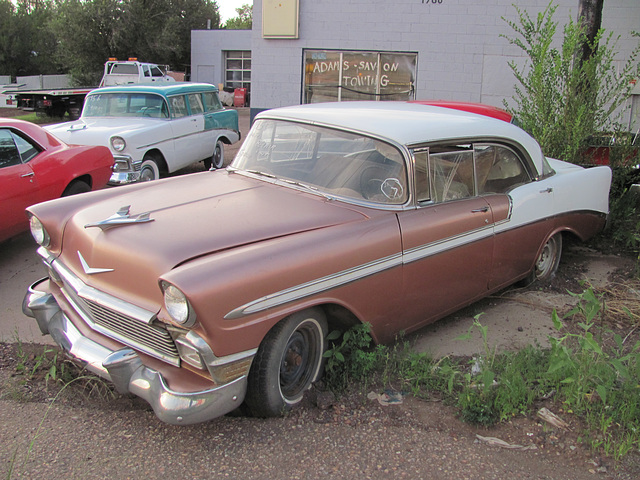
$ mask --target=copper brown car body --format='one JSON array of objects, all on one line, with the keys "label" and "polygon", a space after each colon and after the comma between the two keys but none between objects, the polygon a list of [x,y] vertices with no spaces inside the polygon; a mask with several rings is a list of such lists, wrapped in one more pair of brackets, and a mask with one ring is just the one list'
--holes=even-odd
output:
[{"label": "copper brown car body", "polygon": [[134,393],[149,401],[160,418],[171,423],[196,423],[229,412],[245,400],[256,415],[274,415],[298,402],[320,372],[327,330],[369,322],[375,342],[391,342],[400,331],[411,332],[519,280],[552,276],[558,264],[563,234],[585,240],[604,228],[611,174],[607,167],[586,169],[543,157],[536,142],[516,126],[486,117],[437,107],[380,102],[292,107],[262,113],[230,168],[88,194],[82,198],[43,203],[29,209],[41,254],[51,275],[31,287],[23,307],[65,350],[114,383],[120,391]]}]

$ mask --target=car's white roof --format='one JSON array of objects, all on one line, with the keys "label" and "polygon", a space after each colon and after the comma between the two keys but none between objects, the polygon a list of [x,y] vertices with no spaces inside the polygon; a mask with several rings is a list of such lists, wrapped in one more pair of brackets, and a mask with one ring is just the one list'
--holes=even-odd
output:
[{"label": "car's white roof", "polygon": [[358,131],[389,139],[399,144],[410,146],[425,143],[450,139],[462,140],[478,138],[517,143],[525,149],[538,172],[542,172],[543,155],[538,144],[531,136],[515,125],[489,117],[452,109],[404,102],[338,102],[334,103],[323,103],[277,108],[260,113],[256,118],[269,118],[301,121]]}]

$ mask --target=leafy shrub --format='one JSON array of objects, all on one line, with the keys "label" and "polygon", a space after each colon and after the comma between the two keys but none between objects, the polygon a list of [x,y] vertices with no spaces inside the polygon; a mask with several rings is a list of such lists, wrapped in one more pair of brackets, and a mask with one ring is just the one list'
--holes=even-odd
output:
[{"label": "leafy shrub", "polygon": [[[520,48],[528,60],[523,67],[512,61],[509,65],[517,81],[514,99],[515,107],[505,101],[505,107],[519,120],[520,126],[538,140],[545,155],[579,164],[591,162],[584,154],[589,139],[599,132],[620,131],[619,121],[633,86],[632,81],[640,76],[640,64],[637,60],[640,49],[640,42],[622,68],[618,69],[615,60],[617,39],[601,30],[592,43],[588,43],[583,25],[570,20],[564,27],[561,48],[554,47],[554,38],[558,29],[558,23],[552,19],[557,7],[551,4],[534,19],[516,6],[519,22],[505,20],[514,31],[514,37],[504,36],[511,44]],[[594,53],[585,60],[581,60],[581,51],[586,42]]]}]

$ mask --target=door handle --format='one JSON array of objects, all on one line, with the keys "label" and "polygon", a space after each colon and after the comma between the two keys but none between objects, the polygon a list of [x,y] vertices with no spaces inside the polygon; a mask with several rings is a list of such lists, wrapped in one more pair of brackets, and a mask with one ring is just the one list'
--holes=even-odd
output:
[{"label": "door handle", "polygon": [[472,213],[485,213],[489,211],[489,207],[487,206],[485,206],[480,208],[474,209],[473,208]]},{"label": "door handle", "polygon": [[546,188],[548,189],[542,190],[541,189],[540,193],[551,193],[553,192],[553,188],[551,187]]},{"label": "door handle", "polygon": [[31,172],[21,175],[21,178],[33,177],[34,175],[34,173],[32,172]]}]

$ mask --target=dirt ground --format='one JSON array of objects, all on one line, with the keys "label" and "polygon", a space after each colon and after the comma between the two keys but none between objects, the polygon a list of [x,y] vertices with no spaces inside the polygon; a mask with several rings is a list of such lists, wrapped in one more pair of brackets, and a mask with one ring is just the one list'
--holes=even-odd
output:
[{"label": "dirt ground", "polygon": [[[65,388],[61,382],[45,378],[53,373],[37,366],[46,348],[49,360],[60,354],[38,330],[34,320],[21,315],[20,305],[27,286],[44,274],[28,234],[0,245],[0,468],[2,478],[99,479],[177,478],[286,479],[380,479],[397,478],[420,479],[640,479],[640,454],[631,454],[621,464],[586,449],[579,439],[583,431],[582,420],[562,410],[561,405],[540,402],[570,424],[568,430],[555,429],[532,414],[487,429],[462,423],[454,409],[436,398],[421,400],[407,395],[401,404],[383,406],[367,393],[382,393],[378,387],[356,386],[352,394],[328,401],[312,391],[304,404],[282,419],[261,419],[229,415],[201,425],[177,427],[161,423],[143,400],[114,394],[109,385],[93,378],[80,377]],[[558,274],[549,285],[507,290],[475,304],[408,337],[416,350],[439,355],[474,355],[484,348],[477,334],[471,342],[454,340],[468,330],[471,320],[478,312],[489,329],[490,345],[500,349],[516,348],[536,341],[543,345],[553,328],[550,319],[551,310],[567,311],[576,301],[567,291],[582,292],[581,280],[602,288],[630,282],[637,266],[633,258],[599,252],[583,246],[567,246]],[[75,367],[59,358],[57,377]],[[241,130],[248,127],[248,112],[241,112]],[[492,438],[500,439],[513,448],[498,447]],[[237,147],[224,152],[228,163]]]},{"label": "dirt ground", "polygon": [[[143,477],[265,479],[327,478],[494,479],[514,478],[545,479],[640,479],[640,456],[634,453],[619,463],[588,451],[579,439],[584,429],[580,419],[563,411],[559,404],[540,402],[569,423],[568,430],[555,429],[532,414],[488,429],[465,424],[458,418],[456,410],[436,398],[421,400],[407,395],[401,404],[384,406],[367,396],[368,392],[383,393],[375,388],[357,387],[352,394],[327,401],[311,392],[305,404],[282,419],[259,419],[242,416],[226,416],[201,425],[177,427],[161,423],[143,400],[114,394],[109,385],[97,380],[81,378],[62,390],[62,383],[44,379],[47,371],[35,367],[46,347],[50,359],[58,350],[32,343],[0,342],[0,439],[0,470],[5,478],[34,478],[42,476],[53,479],[139,478]],[[556,277],[550,285],[507,290],[410,337],[415,346],[429,339],[440,345],[469,354],[470,344],[457,345],[450,337],[456,330],[467,331],[469,320],[478,310],[489,316],[504,309],[513,320],[502,323],[506,330],[523,322],[516,311],[524,305],[532,312],[540,309],[548,315],[551,308],[566,310],[572,306],[566,290],[581,291],[580,280],[590,273],[602,276],[595,281],[611,286],[630,279],[636,268],[633,259],[614,255],[603,255],[583,247],[569,247]],[[513,448],[496,447],[494,438],[502,440]]]}]

